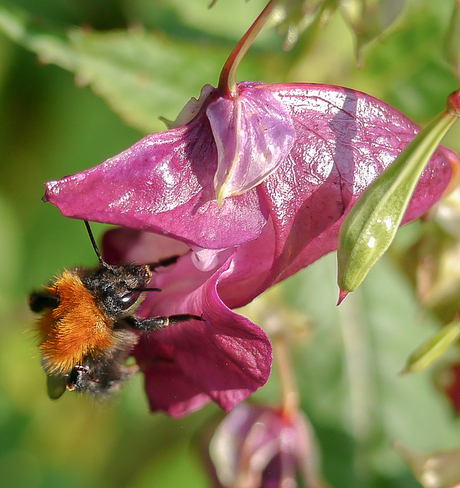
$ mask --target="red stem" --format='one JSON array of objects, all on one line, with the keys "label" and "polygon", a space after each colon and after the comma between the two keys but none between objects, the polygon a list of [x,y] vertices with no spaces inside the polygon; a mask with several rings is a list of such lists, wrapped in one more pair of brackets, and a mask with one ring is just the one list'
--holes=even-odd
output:
[{"label": "red stem", "polygon": [[233,98],[237,96],[236,72],[242,59],[252,44],[256,37],[265,25],[270,17],[275,7],[275,0],[270,0],[267,5],[238,43],[228,58],[221,72],[218,87],[218,91],[221,96]]}]

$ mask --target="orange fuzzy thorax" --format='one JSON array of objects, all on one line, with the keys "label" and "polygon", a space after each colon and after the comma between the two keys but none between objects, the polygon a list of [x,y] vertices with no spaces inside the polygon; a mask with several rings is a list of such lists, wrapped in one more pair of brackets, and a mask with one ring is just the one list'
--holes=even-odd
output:
[{"label": "orange fuzzy thorax", "polygon": [[50,310],[39,319],[37,327],[41,342],[40,347],[43,357],[45,370],[49,373],[68,373],[76,365],[81,363],[86,356],[96,357],[114,346],[115,339],[112,328],[112,322],[98,307],[93,296],[84,286],[80,278],[77,274],[65,270],[48,289],[53,295],[58,297],[60,302],[56,308]]}]

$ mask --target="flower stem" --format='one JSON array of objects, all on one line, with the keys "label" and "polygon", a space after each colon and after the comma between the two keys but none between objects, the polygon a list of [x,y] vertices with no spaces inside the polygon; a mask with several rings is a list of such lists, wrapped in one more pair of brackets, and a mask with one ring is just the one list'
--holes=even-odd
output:
[{"label": "flower stem", "polygon": [[300,400],[297,385],[294,376],[291,362],[289,356],[286,338],[282,332],[274,335],[273,340],[274,351],[278,372],[282,399],[281,410],[284,417],[291,418],[297,413]]},{"label": "flower stem", "polygon": [[268,21],[274,11],[276,2],[274,0],[270,0],[267,5],[238,43],[228,58],[221,72],[218,87],[218,92],[223,96],[231,97],[233,98],[237,96],[236,72],[241,61],[259,33]]}]

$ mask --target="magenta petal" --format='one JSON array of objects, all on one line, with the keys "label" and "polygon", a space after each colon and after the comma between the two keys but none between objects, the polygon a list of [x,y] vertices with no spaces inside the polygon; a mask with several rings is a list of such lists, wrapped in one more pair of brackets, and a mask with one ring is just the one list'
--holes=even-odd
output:
[{"label": "magenta petal", "polygon": [[[102,247],[105,261],[110,264],[135,263],[140,264],[153,263],[174,255],[182,255],[187,253],[191,250],[187,245],[177,240],[146,232],[142,232],[127,228],[116,228],[105,232],[103,236]],[[159,268],[155,275],[168,268]]]},{"label": "magenta petal", "polygon": [[[264,196],[274,226],[276,246],[275,257],[263,289],[278,281],[287,277],[336,248],[338,231],[341,222],[363,190],[394,160],[419,130],[418,126],[400,112],[381,101],[363,93],[340,87],[317,85],[294,84],[290,85],[267,85],[291,112],[296,132],[296,142],[289,156],[276,172],[264,181],[259,187]],[[450,179],[451,169],[448,150],[439,147],[422,176],[405,217],[405,222],[418,218],[428,211],[441,196]]]},{"label": "magenta petal", "polygon": [[219,296],[228,307],[232,309],[244,306],[266,289],[267,281],[267,277],[273,264],[275,253],[276,237],[271,219],[270,219],[258,238],[241,246],[237,247],[233,259],[233,272],[225,275],[219,282],[218,289]]},{"label": "magenta petal", "polygon": [[[186,415],[210,401],[215,401],[227,412],[237,403],[246,398],[267,381],[271,370],[272,350],[269,339],[262,330],[248,319],[235,313],[224,305],[217,292],[217,282],[232,273],[232,251],[228,250],[219,257],[216,270],[203,272],[194,267],[190,253],[184,254],[175,265],[157,269],[152,285],[161,287],[162,291],[148,295],[138,312],[143,317],[189,313],[203,316],[203,321],[193,320],[154,332],[142,334],[134,354],[146,378],[146,389],[152,410],[163,410],[175,417]],[[151,234],[135,232],[124,229],[117,229],[105,234],[105,256],[117,257],[121,260],[150,262],[164,256],[164,250],[170,240]],[[151,260],[146,253],[150,248]],[[125,255],[120,254],[125,248]]]},{"label": "magenta petal", "polygon": [[218,155],[218,164],[214,184],[219,202],[230,196],[242,194],[260,183],[282,163],[293,146],[295,139],[295,133],[290,114],[285,107],[273,94],[270,90],[266,90],[263,85],[252,87],[240,83],[238,96],[234,98],[219,98],[209,104],[206,111],[217,147]]},{"label": "magenta petal", "polygon": [[[390,164],[413,137],[418,129],[407,117],[381,101],[359,92],[335,86],[299,84],[271,85],[240,83],[238,102],[230,102],[211,92],[203,101],[202,111],[186,126],[147,137],[119,155],[94,168],[61,180],[47,183],[47,198],[67,216],[110,223],[170,236],[196,247],[218,250],[251,242],[260,236],[270,214],[276,236],[275,262],[266,284],[287,276],[335,248],[339,220],[345,215],[361,192]],[[406,219],[417,218],[429,209],[440,196],[450,176],[450,167],[445,150],[439,149],[423,175]],[[218,152],[214,136],[219,144],[221,165],[217,179],[220,184],[235,157],[242,163],[234,173],[235,178],[228,188],[244,190],[257,180],[265,178],[257,187],[237,196],[223,199],[220,210],[215,199],[214,179],[217,169]],[[261,136],[253,120],[267,122],[267,137]],[[287,157],[283,158],[291,143],[291,122],[297,138]],[[235,106],[239,107],[238,123],[230,127]],[[260,164],[260,152],[268,154],[269,165]],[[251,157],[257,162],[249,168],[248,163]],[[205,110],[213,121],[213,131]]]},{"label": "magenta petal", "polygon": [[191,382],[189,377],[183,374],[181,367],[174,363],[167,363],[159,359],[152,374],[150,369],[145,370],[145,388],[149,401],[150,408],[152,412],[163,411],[174,418],[180,418],[196,411],[208,404],[211,400],[209,395],[205,393],[201,393],[194,383]]},{"label": "magenta petal", "polygon": [[[164,410],[174,417],[185,415],[203,404],[204,395],[228,411],[236,404],[246,398],[267,381],[271,370],[272,354],[270,341],[262,330],[248,319],[233,312],[224,305],[217,294],[216,287],[218,279],[223,271],[229,267],[231,259],[199,288],[188,296],[184,296],[181,304],[170,303],[167,290],[162,299],[168,302],[170,313],[184,312],[201,314],[204,321],[192,321],[162,330],[142,337],[136,349],[135,355],[146,377],[146,387],[152,410]],[[165,383],[169,377],[169,382],[165,393]],[[183,388],[184,382],[188,384],[188,388]],[[142,311],[145,315],[145,306]]]},{"label": "magenta petal", "polygon": [[65,216],[114,224],[164,234],[204,248],[220,249],[252,240],[258,236],[266,222],[266,210],[261,208],[256,192],[250,192],[225,200],[220,209],[215,199],[213,180],[217,165],[217,151],[206,114],[202,113],[186,126],[148,136],[120,154],[89,170],[46,184],[46,198],[60,209]]}]

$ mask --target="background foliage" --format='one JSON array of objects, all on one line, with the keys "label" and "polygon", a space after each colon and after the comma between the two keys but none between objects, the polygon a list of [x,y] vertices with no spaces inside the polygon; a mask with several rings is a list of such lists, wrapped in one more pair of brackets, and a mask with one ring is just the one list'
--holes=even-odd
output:
[{"label": "background foliage", "polygon": [[[174,119],[181,107],[207,83],[216,84],[221,66],[238,40],[265,4],[265,0],[220,0],[210,12],[207,0],[16,0],[13,7],[0,0],[0,47],[0,427],[0,475],[3,486],[36,488],[67,487],[211,487],[202,458],[204,440],[221,414],[213,405],[178,422],[160,414],[149,415],[140,377],[130,383],[117,399],[100,405],[70,394],[53,403],[46,396],[44,375],[29,328],[33,318],[27,308],[26,294],[65,267],[95,264],[95,258],[82,223],[63,218],[53,206],[41,204],[44,182],[90,167],[130,146],[146,132],[164,129],[158,116]],[[281,309],[289,311],[287,322],[308,321],[310,325],[292,350],[304,408],[314,425],[322,452],[325,476],[334,487],[419,487],[390,445],[396,439],[422,451],[459,446],[460,426],[446,400],[436,391],[431,378],[433,371],[406,377],[397,376],[408,354],[440,325],[418,305],[409,281],[388,255],[371,273],[363,286],[337,309],[336,258],[331,254],[272,291]],[[442,51],[453,8],[451,1],[410,0],[393,30],[379,43],[365,48],[363,69],[356,68],[354,37],[338,13],[324,29],[302,37],[290,53],[281,50],[283,40],[273,29],[262,34],[240,67],[238,79],[271,82],[319,82],[348,86],[382,98],[422,124],[442,110],[446,96],[459,86],[453,71],[444,60]],[[276,370],[268,385],[253,397],[260,401],[277,402]],[[414,223],[401,231],[397,244],[404,247],[416,239],[422,224]],[[460,127],[455,126],[445,143],[460,152]],[[41,52],[39,57],[17,43]],[[14,12],[23,7],[29,17]],[[256,306],[266,307],[263,296]],[[94,226],[99,234],[104,226]]]}]

